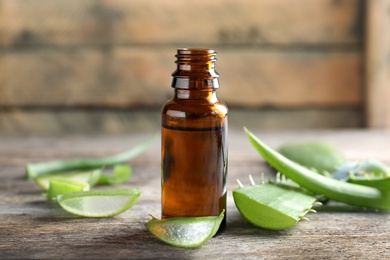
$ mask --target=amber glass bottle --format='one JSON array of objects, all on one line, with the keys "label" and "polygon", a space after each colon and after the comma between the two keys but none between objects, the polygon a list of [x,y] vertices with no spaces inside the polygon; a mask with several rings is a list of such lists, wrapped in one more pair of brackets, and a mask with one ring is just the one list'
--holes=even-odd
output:
[{"label": "amber glass bottle", "polygon": [[[185,48],[177,50],[177,70],[172,74],[173,78],[172,85],[174,89],[174,95],[172,99],[166,102],[162,109],[162,218],[182,216],[186,217],[201,216],[218,216],[226,206],[227,154],[227,115],[228,111],[226,105],[217,98],[216,90],[219,86],[218,75],[214,69],[216,60],[216,54],[214,50],[198,48]],[[226,217],[220,228],[222,229],[226,226]]]}]

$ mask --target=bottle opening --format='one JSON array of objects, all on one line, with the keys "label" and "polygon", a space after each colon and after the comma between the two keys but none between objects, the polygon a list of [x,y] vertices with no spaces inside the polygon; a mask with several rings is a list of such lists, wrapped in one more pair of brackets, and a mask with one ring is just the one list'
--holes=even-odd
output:
[{"label": "bottle opening", "polygon": [[213,63],[217,60],[216,58],[217,52],[214,50],[206,48],[179,48],[176,55],[177,59],[176,63],[180,64],[185,63],[191,62],[192,63]]},{"label": "bottle opening", "polygon": [[215,70],[215,65],[217,52],[214,50],[206,48],[179,48],[175,56],[177,59],[175,63],[177,64],[177,69],[172,74],[173,78],[172,87],[176,88],[187,89],[193,88],[197,89],[208,88],[213,88],[215,89],[219,87],[218,80],[219,75]]}]

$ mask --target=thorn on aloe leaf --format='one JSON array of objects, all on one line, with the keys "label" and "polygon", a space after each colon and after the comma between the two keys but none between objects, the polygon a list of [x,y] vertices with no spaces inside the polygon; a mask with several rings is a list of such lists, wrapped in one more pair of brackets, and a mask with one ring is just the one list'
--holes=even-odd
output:
[{"label": "thorn on aloe leaf", "polygon": [[[289,228],[296,224],[301,219],[308,220],[303,216],[309,212],[316,199],[315,195],[306,192],[306,190],[286,184],[271,182],[260,185],[254,185],[254,181],[252,176],[248,176],[252,184],[253,185],[233,190],[233,196],[235,204],[242,216],[255,226],[273,230],[281,230]],[[282,201],[278,198],[282,197],[293,202],[293,203]],[[262,174],[262,179],[264,179],[264,174]]]},{"label": "thorn on aloe leaf", "polygon": [[253,175],[249,175],[249,178],[251,185],[256,185],[254,180],[252,176]]},{"label": "thorn on aloe leaf", "polygon": [[237,181],[237,182],[240,188],[244,187],[244,186],[238,178]]},{"label": "thorn on aloe leaf", "polygon": [[307,217],[303,216],[300,216],[302,217],[298,217],[302,220],[310,221]]},{"label": "thorn on aloe leaf", "polygon": [[262,185],[263,184],[265,183],[265,179],[264,174],[262,171],[261,175],[260,179],[261,177],[260,181]]},{"label": "thorn on aloe leaf", "polygon": [[308,212],[317,213],[317,211],[311,208],[311,209],[308,210]]},{"label": "thorn on aloe leaf", "polygon": [[153,220],[157,220],[157,218],[150,214],[149,215]]}]

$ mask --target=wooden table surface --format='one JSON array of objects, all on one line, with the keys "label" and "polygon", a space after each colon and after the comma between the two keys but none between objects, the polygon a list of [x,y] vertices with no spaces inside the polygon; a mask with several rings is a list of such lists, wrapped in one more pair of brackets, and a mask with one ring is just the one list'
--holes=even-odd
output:
[{"label": "wooden table surface", "polygon": [[[237,177],[245,184],[249,184],[247,177],[250,173],[258,180],[260,172],[271,172],[265,163],[252,147],[243,132],[231,132],[229,138],[229,162],[227,227],[224,233],[212,239],[198,249],[187,249],[172,247],[157,240],[143,225],[151,218],[147,214],[160,215],[160,149],[158,141],[145,152],[131,162],[133,173],[129,183],[117,187],[140,188],[143,193],[134,207],[122,214],[112,218],[93,219],[76,217],[62,210],[57,204],[49,202],[42,197],[40,188],[32,181],[24,180],[24,165],[29,162],[57,159],[101,156],[116,153],[135,145],[148,136],[147,134],[114,135],[40,136],[0,136],[0,259],[19,259],[23,258],[38,259],[83,259],[150,258],[265,259],[390,259],[390,216],[389,212],[359,211],[349,208],[341,208],[335,211],[327,210],[308,214],[310,221],[302,221],[292,228],[284,231],[269,231],[253,227],[241,217],[234,204],[231,191],[237,187],[236,181]],[[327,141],[335,145],[348,159],[357,160],[372,158],[378,159],[390,166],[390,132],[357,130],[325,131],[270,132],[254,132],[257,136],[273,147],[289,141],[316,140]]]}]

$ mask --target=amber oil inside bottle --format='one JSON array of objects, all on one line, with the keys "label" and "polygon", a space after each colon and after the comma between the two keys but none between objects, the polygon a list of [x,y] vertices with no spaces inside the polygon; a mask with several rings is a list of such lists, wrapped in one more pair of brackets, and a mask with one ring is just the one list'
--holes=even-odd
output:
[{"label": "amber oil inside bottle", "polygon": [[[172,217],[217,216],[226,208],[227,147],[227,106],[217,98],[216,90],[219,86],[218,81],[218,75],[214,69],[216,58],[216,52],[209,49],[178,49],[177,56],[177,70],[172,74],[173,78],[172,85],[174,89],[174,97],[164,104],[162,111],[162,218]],[[222,230],[226,224],[226,217],[221,227]]]}]

